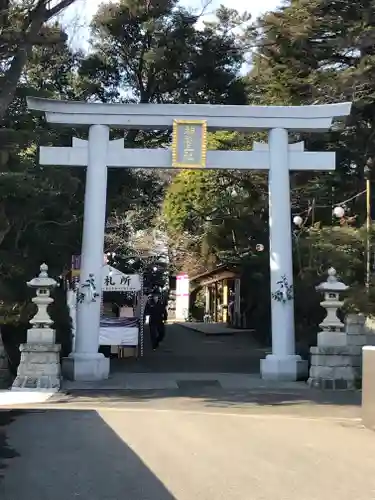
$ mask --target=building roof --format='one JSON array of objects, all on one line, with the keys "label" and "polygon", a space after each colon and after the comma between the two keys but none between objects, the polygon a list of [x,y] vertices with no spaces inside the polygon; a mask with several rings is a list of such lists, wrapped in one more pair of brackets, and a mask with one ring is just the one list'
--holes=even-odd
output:
[{"label": "building roof", "polygon": [[214,269],[197,275],[190,278],[190,282],[196,285],[205,285],[212,284],[221,280],[231,278],[235,278],[240,276],[240,273],[237,267],[223,264],[218,266]]}]

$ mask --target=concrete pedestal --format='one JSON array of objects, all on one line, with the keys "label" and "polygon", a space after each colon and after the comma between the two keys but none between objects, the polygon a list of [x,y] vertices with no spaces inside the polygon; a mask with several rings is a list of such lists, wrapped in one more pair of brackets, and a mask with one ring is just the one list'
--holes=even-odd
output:
[{"label": "concrete pedestal", "polygon": [[369,428],[375,430],[375,346],[364,346],[362,352],[363,356],[362,379],[362,420],[364,425]]},{"label": "concrete pedestal", "polygon": [[308,362],[304,360],[303,361],[299,355],[292,355],[281,357],[274,355],[268,355],[265,359],[261,360],[261,376],[264,380],[287,381],[294,381],[306,379],[308,372]]},{"label": "concrete pedestal", "polygon": [[86,381],[96,381],[108,379],[110,370],[110,359],[105,357],[103,354],[99,353],[95,354],[71,353],[70,355],[62,360],[62,369],[64,378],[69,380]]},{"label": "concrete pedestal", "polygon": [[57,344],[48,344],[29,343],[20,345],[21,358],[17,373],[17,376],[12,385],[12,390],[32,390],[54,392],[59,391],[61,384],[60,355],[61,346]]}]

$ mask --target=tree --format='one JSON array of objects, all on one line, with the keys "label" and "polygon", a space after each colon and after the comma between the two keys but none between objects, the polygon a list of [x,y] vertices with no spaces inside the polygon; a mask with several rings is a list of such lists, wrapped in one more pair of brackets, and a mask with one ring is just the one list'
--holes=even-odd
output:
[{"label": "tree", "polygon": [[[248,22],[248,15],[240,16],[234,11],[222,8],[218,12],[218,22],[206,24],[203,30],[197,30],[196,26],[199,16],[181,7],[176,1],[148,2],[141,0],[122,0],[118,3],[109,2],[101,6],[92,23],[92,37],[93,51],[83,62],[79,73],[87,96],[106,102],[119,101],[146,103],[244,103],[246,99],[244,83],[238,76],[238,72],[245,59],[247,47],[245,41],[235,35],[234,30]],[[133,205],[129,207],[133,214],[132,223],[136,223],[136,229],[144,228],[147,223],[152,224],[159,211],[165,189],[174,175],[159,172],[141,171],[137,174],[146,187],[138,198],[137,206]],[[131,130],[126,132],[126,144],[131,147],[157,147],[169,145],[170,131],[154,132]],[[117,171],[110,174],[109,189],[117,198],[128,196],[127,172]],[[124,220],[121,213],[117,213],[117,220]]]},{"label": "tree", "polygon": [[[351,306],[358,307],[359,290],[363,290],[364,254],[364,234],[361,228],[365,215],[364,198],[360,194],[364,189],[363,168],[367,158],[374,155],[374,46],[373,39],[375,19],[374,2],[362,1],[355,5],[346,0],[331,2],[323,0],[285,2],[281,8],[267,14],[254,24],[249,43],[255,45],[252,70],[246,79],[250,104],[270,104],[297,105],[354,100],[353,112],[346,127],[318,136],[311,134],[291,134],[291,141],[304,140],[308,150],[334,150],[337,154],[337,168],[335,172],[323,174],[301,172],[291,175],[292,195],[292,213],[301,213],[306,220],[305,231],[294,230],[295,274],[298,331],[299,339],[311,328],[314,340],[320,311],[319,298],[313,287],[325,278],[326,268],[334,264],[345,281],[354,287],[355,295],[350,297]],[[193,219],[199,234],[204,232],[203,218],[199,219],[192,208],[198,205],[203,208],[211,196],[201,192],[196,178],[201,173],[192,173],[184,179],[177,178],[168,192],[164,210],[167,222],[176,231],[189,231]],[[350,198],[346,205],[354,217],[349,218],[352,224],[332,231],[332,207]],[[220,224],[225,234],[217,232],[220,252],[211,241],[210,248],[221,260],[233,227],[238,221],[230,220],[230,227]],[[243,177],[254,181],[248,192],[249,199],[264,189],[264,179],[254,177],[252,172]],[[249,210],[240,214],[241,224],[252,232],[257,216]],[[215,203],[222,203],[221,216],[233,206],[233,200],[224,198],[218,187]],[[263,274],[263,284],[267,278],[268,259],[257,259],[257,270]],[[226,148],[230,149],[239,141],[240,134],[226,134]],[[253,208],[267,216],[267,200],[265,195],[259,204],[254,203]],[[209,186],[216,174],[205,172],[205,181]],[[236,189],[237,183],[236,174],[231,174],[232,186]],[[241,265],[247,267],[249,256],[241,257]],[[248,139],[246,149],[252,149]],[[259,226],[265,231],[267,223]],[[304,315],[310,318],[307,326]]]},{"label": "tree", "polygon": [[291,1],[284,3],[283,7],[263,17],[259,22],[257,43],[259,48],[255,57],[253,69],[249,76],[249,89],[255,103],[309,104],[330,102],[353,101],[353,109],[346,128],[321,135],[302,134],[296,139],[304,139],[309,150],[336,150],[337,165],[335,172],[317,176],[300,172],[292,176],[293,187],[299,188],[303,194],[301,211],[306,210],[309,200],[315,199],[315,209],[311,212],[319,220],[327,224],[331,223],[331,207],[345,199],[354,198],[347,205],[356,216],[356,225],[361,225],[366,217],[364,198],[356,195],[364,190],[364,167],[368,158],[372,158],[375,153],[373,137],[375,128],[374,113],[375,87],[374,83],[375,59],[374,45],[375,5],[372,1],[362,0],[355,5],[347,0],[327,1],[321,0],[299,2]]},{"label": "tree", "polygon": [[[295,139],[304,139],[309,150],[337,150],[337,168],[335,172],[318,177],[300,173],[293,176],[293,183],[308,190],[310,197],[316,197],[318,205],[332,205],[363,190],[364,180],[363,169],[367,159],[375,154],[373,137],[374,131],[374,102],[375,90],[373,74],[375,66],[373,43],[375,16],[375,5],[371,1],[363,0],[354,4],[346,0],[331,2],[325,0],[301,1],[289,1],[284,3],[283,7],[264,16],[257,26],[259,35],[257,41],[258,49],[254,59],[254,65],[249,77],[249,91],[255,104],[306,104],[353,101],[353,109],[346,129],[317,136],[305,134],[300,135]],[[364,203],[355,207],[357,212],[364,214]]]},{"label": "tree", "polygon": [[[52,130],[38,117],[27,111],[25,95],[39,95],[58,98],[63,87],[67,93],[73,92],[74,86],[75,57],[65,44],[41,46],[34,50],[23,71],[22,81],[18,84],[14,98],[1,122],[4,140],[1,144],[0,181],[0,243],[1,271],[0,285],[2,305],[1,312],[3,316],[10,310],[18,317],[23,302],[27,296],[25,282],[35,274],[42,261],[48,262],[52,275],[59,275],[69,262],[71,254],[75,252],[79,243],[82,214],[83,186],[83,173],[65,168],[44,168],[38,165],[37,143],[51,143],[66,144],[68,135]],[[69,87],[66,82],[71,76],[72,81]]]},{"label": "tree", "polygon": [[73,4],[75,0],[61,0],[54,2],[47,0],[0,0],[0,68],[2,75],[0,79],[0,120],[4,117],[8,107],[11,103],[15,95],[17,87],[26,65],[36,47],[64,42],[67,37],[58,25],[53,26],[47,23],[67,7]]},{"label": "tree", "polygon": [[92,34],[93,52],[83,64],[81,75],[91,81],[89,87],[91,94],[102,100],[108,101],[121,98],[140,103],[156,102],[201,103],[233,103],[240,104],[245,102],[244,86],[237,76],[240,68],[244,61],[245,47],[240,38],[235,37],[232,24],[244,23],[246,19],[239,18],[238,13],[224,9],[219,10],[217,23],[206,24],[203,30],[197,30],[196,26],[199,16],[195,15],[178,5],[177,0],[165,0],[158,2],[139,0],[122,0],[118,3],[110,2],[102,4],[92,23]]},{"label": "tree", "polygon": [[[337,167],[335,172],[324,174],[299,173],[291,175],[292,191],[292,207],[306,218],[305,231],[296,231],[295,244],[295,264],[296,308],[299,336],[307,334],[309,327],[315,340],[316,328],[321,310],[318,305],[319,298],[313,290],[316,284],[325,279],[327,268],[332,265],[337,268],[344,281],[352,285],[354,293],[348,298],[348,304],[369,311],[369,295],[364,305],[364,232],[361,228],[365,218],[364,197],[360,197],[364,189],[364,168],[367,158],[374,155],[374,50],[375,4],[365,0],[355,4],[345,0],[330,1],[318,0],[297,2],[292,0],[284,3],[282,7],[262,17],[257,24],[256,50],[253,61],[253,67],[248,77],[249,94],[253,104],[310,104],[340,102],[344,100],[353,101],[353,110],[346,127],[318,136],[310,134],[295,134],[291,140],[304,140],[308,150],[336,150]],[[354,217],[348,219],[354,226],[344,226],[332,230],[332,207],[348,199],[346,206]],[[309,319],[309,326],[303,316]]]},{"label": "tree", "polygon": [[[110,45],[111,31],[107,37],[102,39],[104,48],[100,46],[100,39],[96,37],[93,56],[85,58],[82,54],[72,52],[65,43],[56,43],[34,44],[25,64],[12,101],[2,119],[1,164],[0,244],[2,297],[13,311],[15,302],[21,303],[26,292],[24,284],[37,269],[41,259],[47,261],[53,275],[69,265],[71,254],[79,252],[84,182],[84,173],[81,169],[55,168],[43,168],[38,165],[37,144],[70,145],[72,131],[51,130],[38,115],[28,113],[24,96],[29,95],[71,99],[96,99],[98,95],[90,80],[90,70],[95,77],[93,81],[106,93],[110,87],[108,80],[99,81],[103,68],[99,55],[105,56],[105,44]],[[109,227],[109,232],[117,231],[117,241],[150,224],[158,211],[167,177],[160,179],[154,174],[124,170],[109,173],[108,194],[108,226],[115,220],[122,220],[125,212],[132,212],[131,227]],[[144,12],[156,26],[151,34],[161,37],[164,29],[169,45],[168,58],[173,52],[173,37],[167,29],[173,29],[173,35],[189,32],[190,39],[200,45],[199,50],[217,43],[217,48],[224,47],[219,58],[223,77],[216,93],[218,99],[226,99],[226,92],[234,98],[235,89],[243,89],[243,85],[235,82],[235,68],[241,57],[237,50],[225,54],[231,43],[235,45],[233,37],[221,34],[214,28],[207,29],[204,35],[195,32],[192,28],[193,23],[185,11],[164,6],[164,14],[155,14],[159,7],[148,6],[154,14],[149,13],[145,4],[137,9]],[[160,90],[166,84],[165,70],[160,62],[154,72],[155,85],[159,89],[150,99],[172,93],[173,85],[177,85],[175,92],[179,92],[178,86],[184,78],[189,79],[188,71],[196,71],[196,87],[203,96],[210,90],[206,78],[211,77],[202,66],[198,69],[197,48],[194,61],[187,61],[185,56],[183,74],[178,75],[178,81],[173,80],[173,71],[177,70],[177,61],[168,74],[171,80],[167,89]],[[133,43],[134,61],[129,58],[115,60],[115,51],[111,50],[103,62],[114,78],[141,61],[146,64],[151,54],[138,54],[135,49],[143,35],[144,18],[134,17],[123,1],[122,6],[124,18],[133,29],[134,37]],[[141,145],[166,143],[169,134],[139,133],[136,143]],[[60,26],[44,27],[46,33],[62,33]],[[102,8],[94,26],[107,26],[100,14],[106,11]],[[129,81],[126,88],[122,85],[122,92],[137,84],[137,80]],[[149,53],[164,46],[161,41],[157,46],[153,43]],[[16,4],[11,3],[13,11],[7,10],[8,17],[15,12]],[[84,132],[77,130],[76,135],[84,138]],[[133,94],[137,94],[139,87],[134,87]],[[26,15],[21,8],[19,16]],[[161,24],[168,19],[167,27]],[[118,65],[110,66],[111,61]],[[121,86],[122,80],[116,81]]]},{"label": "tree", "polygon": [[[195,170],[180,172],[172,181],[167,190],[163,206],[163,215],[171,245],[175,248],[176,266],[182,265],[184,271],[204,271],[219,263],[238,263],[245,257],[255,253],[257,244],[267,245],[267,178],[262,172],[252,171],[245,172],[230,170],[221,171]],[[239,133],[221,131],[209,135],[207,148],[219,150],[251,150],[253,139],[260,139],[257,135],[247,136]],[[192,252],[192,259],[187,259],[188,252]],[[189,265],[189,269],[185,268],[190,261],[193,266]]]},{"label": "tree", "polygon": [[256,244],[266,244],[266,232],[267,222],[264,206],[266,206],[266,190],[254,188],[259,186],[259,174],[248,175],[240,173],[229,172],[225,174],[213,171],[187,171],[178,175],[167,191],[163,207],[163,214],[170,236],[170,243],[175,249],[176,257],[180,252],[180,261],[184,266],[184,271],[189,271],[185,267],[188,261],[185,256],[187,249],[194,250],[195,257],[194,262],[198,270],[202,266],[207,270],[213,265],[227,263],[235,264],[240,262],[244,256],[256,253]]}]

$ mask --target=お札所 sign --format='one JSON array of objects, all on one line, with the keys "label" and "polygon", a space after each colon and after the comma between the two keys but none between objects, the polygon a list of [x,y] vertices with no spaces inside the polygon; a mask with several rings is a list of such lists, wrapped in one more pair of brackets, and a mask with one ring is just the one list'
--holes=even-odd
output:
[{"label": "\u304a\u672d\u6240 sign", "polygon": [[137,292],[141,290],[141,276],[137,274],[125,274],[119,271],[111,266],[108,265],[103,267],[103,275],[102,288],[103,292],[112,292],[116,291],[125,292]]}]

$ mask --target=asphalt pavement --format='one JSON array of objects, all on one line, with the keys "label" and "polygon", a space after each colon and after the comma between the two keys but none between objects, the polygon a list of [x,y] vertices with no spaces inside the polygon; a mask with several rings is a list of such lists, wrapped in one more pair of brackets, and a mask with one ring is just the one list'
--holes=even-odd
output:
[{"label": "asphalt pavement", "polygon": [[[234,339],[206,339],[198,334],[192,336],[181,327],[169,329],[169,338],[160,351],[146,358],[130,378],[131,367],[118,361],[117,374],[106,387],[72,388],[40,405],[26,404],[16,410],[0,409],[0,500],[11,500],[302,500],[375,500],[375,433],[364,428],[360,421],[360,392],[324,393],[308,389],[302,382],[271,387],[263,385],[252,374],[260,355],[249,337]],[[200,366],[208,364],[206,375],[194,373],[194,356]],[[246,364],[246,357],[253,354],[253,362]]]},{"label": "asphalt pavement", "polygon": [[254,395],[246,400],[238,395],[215,397],[211,395],[169,397],[161,394],[147,397],[118,395],[117,399],[110,395],[95,395],[84,396],[16,411],[0,412],[0,444],[0,465],[0,499],[5,500],[69,500],[73,499],[96,500],[222,500],[370,500],[375,498],[375,433],[363,428],[360,419],[359,406],[343,399],[321,401],[284,394]]}]

